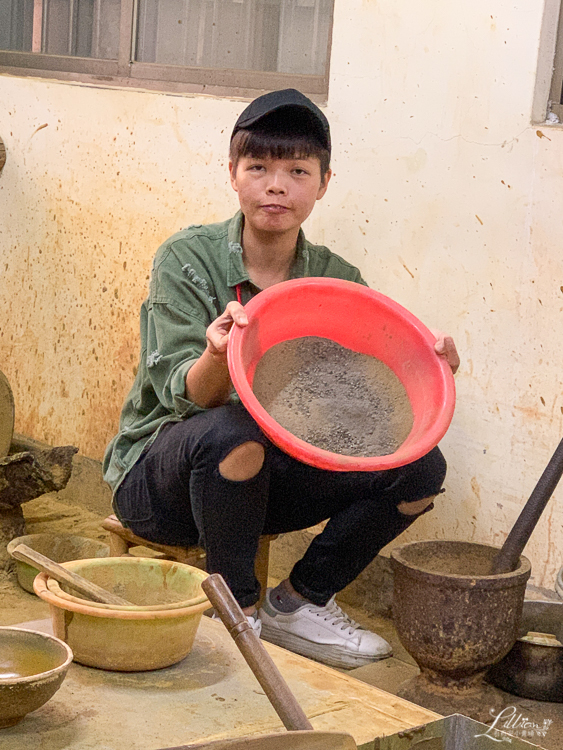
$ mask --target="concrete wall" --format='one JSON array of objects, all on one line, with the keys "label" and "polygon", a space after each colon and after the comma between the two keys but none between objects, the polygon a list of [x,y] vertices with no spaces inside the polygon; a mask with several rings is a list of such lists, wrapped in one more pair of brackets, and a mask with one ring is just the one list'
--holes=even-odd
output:
[{"label": "concrete wall", "polygon": [[[530,123],[543,10],[543,0],[455,3],[439,0],[412,3],[405,0],[336,0],[330,88],[326,111],[333,128],[335,175],[327,195],[305,227],[311,240],[325,243],[361,267],[370,284],[404,305],[429,325],[453,333],[464,361],[457,377],[458,403],[453,424],[442,445],[451,466],[446,491],[437,508],[402,538],[442,536],[501,543],[563,434],[562,316],[563,304],[563,131]],[[98,458],[115,430],[122,401],[131,384],[138,355],[137,312],[146,291],[151,259],[159,243],[183,225],[224,219],[234,212],[237,202],[227,183],[226,156],[230,128],[245,102],[201,96],[181,96],[0,76],[0,135],[6,143],[8,160],[0,179],[0,364],[15,392],[18,431],[51,443],[75,443],[86,456]],[[534,583],[550,588],[563,561],[563,485],[556,492],[526,551],[533,560]]]}]

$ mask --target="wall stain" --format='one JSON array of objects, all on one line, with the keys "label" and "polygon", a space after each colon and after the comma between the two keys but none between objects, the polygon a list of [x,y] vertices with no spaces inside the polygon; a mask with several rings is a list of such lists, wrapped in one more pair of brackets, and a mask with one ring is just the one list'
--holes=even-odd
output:
[{"label": "wall stain", "polygon": [[471,479],[470,484],[471,484],[471,488],[476,497],[480,502],[481,498],[480,491],[480,486],[475,476],[474,475]]}]

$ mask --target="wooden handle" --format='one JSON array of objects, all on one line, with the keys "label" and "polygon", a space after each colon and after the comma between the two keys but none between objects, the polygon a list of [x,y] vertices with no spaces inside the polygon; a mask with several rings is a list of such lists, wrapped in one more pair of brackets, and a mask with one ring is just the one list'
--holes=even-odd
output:
[{"label": "wooden handle", "polygon": [[207,596],[238,647],[287,730],[312,730],[313,728],[273,661],[249,623],[223,578],[218,574],[212,574],[202,582],[202,587]]},{"label": "wooden handle", "polygon": [[13,557],[31,565],[41,571],[47,574],[59,582],[68,584],[79,593],[91,600],[106,604],[133,606],[130,602],[115,594],[104,589],[82,577],[70,571],[47,557],[23,544],[19,544],[12,552]]},{"label": "wooden handle", "polygon": [[563,474],[563,440],[561,440],[542,475],[508,535],[502,547],[493,560],[491,568],[491,574],[502,574],[514,571],[518,564],[520,557],[546,506]]}]

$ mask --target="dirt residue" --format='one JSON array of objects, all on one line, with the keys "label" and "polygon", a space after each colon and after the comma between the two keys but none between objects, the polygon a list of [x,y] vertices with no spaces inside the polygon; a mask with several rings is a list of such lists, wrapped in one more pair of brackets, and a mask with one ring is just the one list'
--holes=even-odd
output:
[{"label": "dirt residue", "polygon": [[439,540],[433,541],[429,540],[408,545],[401,549],[401,555],[407,564],[427,573],[439,575],[481,578],[493,575],[491,571],[493,562],[500,548],[468,542]]},{"label": "dirt residue", "polygon": [[304,337],[283,342],[269,349],[258,363],[254,377],[253,390],[259,402],[278,423],[294,435],[315,446],[337,454],[363,457],[387,455],[396,451],[408,436],[413,424],[413,414],[406,391],[395,373],[381,361],[373,357],[350,350],[328,339],[317,337]]},{"label": "dirt residue", "polygon": [[[99,576],[95,576],[88,574],[87,579],[99,585],[106,590],[121,597],[131,604],[138,606],[147,606],[164,605],[173,604],[191,598],[176,591],[168,591],[164,588],[158,589],[151,587],[143,586],[142,581],[133,581],[127,580],[125,583],[113,580],[109,585],[103,580],[103,575]],[[64,583],[59,585],[59,589],[70,595],[84,600],[84,596],[80,593],[78,593],[70,586]],[[60,596],[56,586],[49,585],[49,588],[56,594]]]}]

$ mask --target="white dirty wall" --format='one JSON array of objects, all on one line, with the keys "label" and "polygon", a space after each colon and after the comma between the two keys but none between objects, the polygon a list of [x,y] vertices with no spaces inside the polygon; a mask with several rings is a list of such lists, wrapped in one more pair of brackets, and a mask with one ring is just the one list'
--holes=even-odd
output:
[{"label": "white dirty wall", "polygon": [[[449,0],[336,0],[327,115],[332,123],[335,174],[330,189],[306,226],[309,239],[324,243],[360,266],[370,284],[407,307],[427,324],[453,333],[462,357],[455,419],[442,445],[450,465],[446,496],[403,538],[446,537],[501,543],[563,434],[563,252],[563,131],[530,123],[543,0],[454,3]],[[132,381],[138,353],[137,314],[146,291],[151,259],[159,243],[183,225],[227,219],[237,205],[228,185],[226,156],[230,128],[246,102],[200,96],[181,96],[0,76],[0,133],[9,158],[0,178],[0,366],[14,387],[18,431],[52,443],[75,443],[84,455],[99,458],[116,428],[120,406]],[[556,571],[563,563],[563,485],[556,492],[527,550],[533,562],[534,584],[552,589]]]}]

